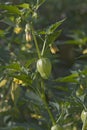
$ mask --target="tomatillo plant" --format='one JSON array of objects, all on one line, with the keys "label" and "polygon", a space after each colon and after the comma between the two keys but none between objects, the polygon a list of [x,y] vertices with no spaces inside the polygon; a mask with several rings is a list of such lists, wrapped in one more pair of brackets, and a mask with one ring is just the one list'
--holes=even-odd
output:
[{"label": "tomatillo plant", "polygon": [[[0,96],[3,95],[0,98],[0,106],[2,106],[2,108],[0,108],[0,113],[5,112],[6,116],[5,119],[3,116],[3,122],[7,122],[4,124],[8,126],[6,123],[10,122],[11,125],[15,124],[15,125],[19,124],[23,125],[27,121],[29,126],[29,130],[31,129],[35,130],[43,130],[43,125],[46,124],[44,128],[44,129],[48,130],[48,128],[52,130],[62,130],[62,128],[60,125],[56,124],[57,117],[56,116],[57,112],[55,115],[56,109],[52,111],[52,105],[50,105],[50,103],[51,99],[47,100],[46,93],[52,88],[49,88],[49,81],[47,81],[50,77],[52,69],[52,66],[50,58],[49,46],[51,43],[51,48],[55,41],[58,37],[61,31],[56,29],[62,24],[63,20],[57,22],[46,29],[45,30],[45,31],[41,30],[40,32],[35,29],[34,19],[37,18],[37,10],[39,7],[45,0],[36,0],[36,5],[25,3],[16,5],[0,5],[1,9],[2,10],[3,10],[4,16],[7,15],[6,18],[9,25],[9,27],[4,31],[9,31],[3,33],[7,35],[4,39],[6,38],[5,43],[6,41],[6,50],[9,50],[7,54],[10,53],[9,63],[5,63],[5,67],[2,67],[2,69],[0,69],[1,74],[0,81],[0,90],[2,90],[2,92],[0,92]],[[36,118],[40,114],[43,119],[42,118],[38,123],[38,118],[34,120],[32,119],[36,116],[31,116],[32,114],[37,115]],[[54,46],[51,50],[52,54],[57,54],[55,53],[59,50],[55,47]],[[58,105],[55,100],[56,95],[52,101],[57,107]],[[9,32],[10,28],[14,28],[13,33]],[[13,45],[13,41],[21,44],[17,45]],[[4,93],[3,94],[3,90],[2,86],[7,87],[4,89],[6,89]],[[0,115],[0,122],[1,120],[3,114],[4,116],[4,113]],[[37,70],[40,75],[41,76],[37,76]],[[5,22],[5,18],[1,20]],[[48,119],[44,116],[47,116],[48,113]],[[43,112],[45,108],[46,110],[47,111]],[[51,121],[50,122],[46,122],[47,120]],[[5,106],[3,102],[3,100],[5,102]],[[39,123],[40,122],[41,125],[38,125]],[[4,12],[8,12],[6,14]],[[8,82],[7,80],[8,78],[9,80]],[[41,106],[39,105],[43,105],[43,107]],[[27,125],[23,126],[26,127]],[[11,130],[13,129],[8,128]],[[4,81],[4,86],[3,84]],[[50,87],[52,86],[51,84]],[[7,108],[8,105],[8,110]],[[5,82],[6,79],[6,83]]]}]

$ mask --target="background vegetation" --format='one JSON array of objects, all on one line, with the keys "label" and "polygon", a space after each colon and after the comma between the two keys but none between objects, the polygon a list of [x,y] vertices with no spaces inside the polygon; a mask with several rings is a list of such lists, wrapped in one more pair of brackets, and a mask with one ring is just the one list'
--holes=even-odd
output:
[{"label": "background vegetation", "polygon": [[[4,0],[0,0],[0,57],[0,130],[64,130],[87,130],[87,67],[87,35],[86,37],[87,29],[86,25],[87,21],[87,9],[86,7],[87,1],[77,0],[71,1],[73,0],[53,0],[55,1],[49,0],[46,1],[42,0],[34,0],[30,1],[26,0],[10,0],[8,1]],[[41,66],[41,70],[38,70],[37,64],[38,59],[47,58],[46,65]],[[83,109],[85,112],[86,117],[82,116],[81,117]],[[50,63],[52,67],[51,74],[49,69],[50,67]],[[52,127],[57,125],[57,129]]]}]

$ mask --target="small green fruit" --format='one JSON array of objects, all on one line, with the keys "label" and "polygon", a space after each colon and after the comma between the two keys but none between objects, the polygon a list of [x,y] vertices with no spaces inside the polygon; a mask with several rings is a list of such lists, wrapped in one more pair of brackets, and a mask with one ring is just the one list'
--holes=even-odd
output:
[{"label": "small green fruit", "polygon": [[40,74],[42,78],[47,79],[48,79],[51,73],[52,66],[50,60],[47,58],[42,58],[38,60],[37,63],[37,70]]},{"label": "small green fruit", "polygon": [[84,109],[81,114],[81,119],[83,123],[87,120],[87,113]]}]

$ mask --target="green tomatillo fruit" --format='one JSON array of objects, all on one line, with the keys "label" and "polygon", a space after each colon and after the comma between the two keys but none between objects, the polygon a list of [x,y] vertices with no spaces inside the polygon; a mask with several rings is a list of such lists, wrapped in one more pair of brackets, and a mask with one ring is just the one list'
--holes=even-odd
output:
[{"label": "green tomatillo fruit", "polygon": [[51,73],[52,66],[50,60],[47,58],[40,58],[37,62],[37,70],[40,74],[42,78],[47,79],[48,79]]},{"label": "green tomatillo fruit", "polygon": [[83,110],[81,114],[81,119],[83,123],[87,120],[87,111]]},{"label": "green tomatillo fruit", "polygon": [[63,128],[59,125],[57,124],[53,126],[52,125],[51,130],[63,130]]},{"label": "green tomatillo fruit", "polygon": [[87,130],[87,111],[83,110],[81,114],[81,119],[83,123],[82,130]]}]

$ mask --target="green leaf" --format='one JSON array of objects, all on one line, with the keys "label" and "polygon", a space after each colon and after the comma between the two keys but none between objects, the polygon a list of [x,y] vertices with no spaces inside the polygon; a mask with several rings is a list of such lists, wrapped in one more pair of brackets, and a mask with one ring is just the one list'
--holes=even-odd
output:
[{"label": "green leaf", "polygon": [[65,82],[78,83],[78,80],[77,79],[79,75],[77,74],[79,73],[76,73],[72,74],[68,76],[61,78],[56,79],[55,81],[58,82]]},{"label": "green leaf", "polygon": [[15,6],[11,5],[0,5],[0,8],[4,10],[7,10],[9,13],[14,14],[20,15],[21,13],[19,9]]},{"label": "green leaf", "polygon": [[36,7],[36,10],[46,1],[44,0],[37,0],[37,3],[35,9]]},{"label": "green leaf", "polygon": [[49,103],[59,111],[59,104],[54,102],[51,102]]},{"label": "green leaf", "polygon": [[4,23],[13,27],[15,26],[15,24],[10,18],[6,17],[1,21]]},{"label": "green leaf", "polygon": [[45,29],[43,30],[38,31],[38,35],[45,35],[46,33]]},{"label": "green leaf", "polygon": [[65,44],[69,44],[80,45],[85,45],[86,43],[83,39],[79,39],[77,40],[71,40],[65,41]]},{"label": "green leaf", "polygon": [[4,68],[16,70],[18,71],[22,69],[21,68],[19,64],[17,63],[13,63],[9,65]]},{"label": "green leaf", "polygon": [[36,58],[35,58],[28,60],[25,65],[25,67],[29,67],[31,64],[35,62]]},{"label": "green leaf", "polygon": [[64,18],[63,20],[59,21],[54,24],[53,24],[46,30],[46,34],[48,34],[48,35],[54,32],[65,20]]},{"label": "green leaf", "polygon": [[26,93],[26,97],[30,99],[28,100],[30,100],[34,101],[37,105],[38,103],[41,104],[42,102],[42,101],[40,97],[33,92],[31,91],[30,91]]},{"label": "green leaf", "polygon": [[49,44],[53,44],[54,42],[58,37],[61,33],[61,30],[58,31],[53,33],[49,35],[47,35],[47,39],[46,43]]},{"label": "green leaf", "polygon": [[68,88],[61,86],[57,85],[59,86],[53,86],[53,88],[59,91],[63,91],[68,92]]},{"label": "green leaf", "polygon": [[82,54],[84,55],[81,55],[75,59],[79,60],[86,60],[87,58],[87,54]]},{"label": "green leaf", "polygon": [[5,34],[4,30],[1,30],[0,28],[0,35],[2,38]]},{"label": "green leaf", "polygon": [[81,73],[82,74],[86,76],[87,74],[87,68],[84,68]]},{"label": "green leaf", "polygon": [[30,8],[30,4],[26,3],[24,3],[17,6],[19,7],[29,9]]},{"label": "green leaf", "polygon": [[12,77],[14,77],[18,79],[23,81],[23,82],[27,84],[31,84],[32,82],[32,80],[30,76],[25,74],[21,74],[20,72],[20,75],[14,75],[13,73]]}]

